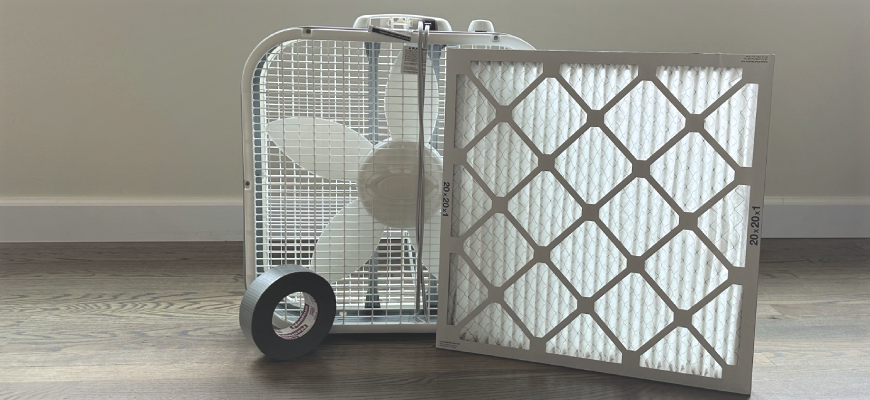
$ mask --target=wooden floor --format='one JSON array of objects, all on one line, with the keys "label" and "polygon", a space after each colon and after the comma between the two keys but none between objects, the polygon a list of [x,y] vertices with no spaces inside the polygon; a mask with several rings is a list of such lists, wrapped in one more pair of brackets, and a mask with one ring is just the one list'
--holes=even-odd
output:
[{"label": "wooden floor", "polygon": [[[59,398],[151,398],[155,399],[276,398],[509,398],[532,399],[579,398],[602,399],[736,399],[740,396],[556,367],[434,349],[434,335],[331,336],[317,351],[295,362],[279,363],[266,360],[243,336],[238,325],[238,305],[243,292],[241,243],[106,243],[100,244],[0,244],[0,399]],[[753,393],[755,399],[870,399],[870,240],[765,240],[763,245]]]}]

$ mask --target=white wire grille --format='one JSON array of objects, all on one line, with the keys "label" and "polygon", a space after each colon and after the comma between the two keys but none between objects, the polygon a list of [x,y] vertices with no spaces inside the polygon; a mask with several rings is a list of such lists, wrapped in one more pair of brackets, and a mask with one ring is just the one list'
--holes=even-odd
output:
[{"label": "white wire grille", "polygon": [[[764,158],[758,143],[759,107],[769,108],[769,103],[759,103],[759,87],[769,84],[771,71],[767,65],[743,64],[733,55],[730,64],[702,55],[609,55],[602,53],[486,52],[460,51],[447,71],[457,90],[448,96],[447,139],[445,170],[453,170],[448,212],[450,228],[443,230],[449,269],[442,268],[442,284],[448,285],[447,308],[458,310],[439,322],[439,347],[567,365],[733,391],[748,391],[752,360],[738,357],[751,353],[754,319],[740,310],[754,310],[756,289],[758,233],[750,222],[760,223],[760,205],[752,207],[763,196],[763,163],[753,166],[752,159]],[[604,367],[586,360],[605,361],[614,367]]]},{"label": "white wire grille", "polygon": [[[386,103],[399,97],[416,97],[416,76],[393,73],[404,46],[400,43],[301,39],[281,43],[263,55],[253,75],[252,85],[254,200],[253,206],[256,277],[275,265],[291,264],[307,266],[316,272],[335,278],[336,266],[350,268],[333,283],[338,302],[336,324],[387,324],[420,322],[411,317],[415,310],[415,281],[416,259],[420,254],[414,243],[414,227],[398,226],[363,218],[366,212],[381,206],[369,198],[361,198],[356,177],[367,168],[363,164],[373,150],[397,135],[388,127],[388,118],[404,127],[416,129],[417,109],[400,98],[398,110],[388,110]],[[426,93],[426,126],[433,155],[442,153],[443,143],[445,67],[447,58],[447,45],[432,44],[428,49],[430,77]],[[438,244],[438,223],[433,223],[427,237],[424,264],[432,314],[437,315],[437,280],[429,264],[437,264]],[[414,220],[409,211],[400,208],[387,210],[398,220]],[[493,48],[498,46],[451,45],[450,48]],[[283,314],[292,319],[296,302],[287,301],[292,306]],[[375,158],[373,169],[389,166]],[[386,189],[403,190],[400,182]],[[441,168],[433,161],[426,170]]]}]

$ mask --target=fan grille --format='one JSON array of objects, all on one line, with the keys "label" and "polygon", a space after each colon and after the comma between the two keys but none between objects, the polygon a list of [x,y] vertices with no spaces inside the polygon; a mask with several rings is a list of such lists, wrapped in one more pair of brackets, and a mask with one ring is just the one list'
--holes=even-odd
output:
[{"label": "fan grille", "polygon": [[[255,265],[257,277],[272,267],[287,264],[307,266],[318,272],[314,257],[316,240],[334,217],[358,197],[355,182],[324,179],[303,168],[285,155],[269,138],[263,127],[270,122],[290,117],[320,118],[344,125],[359,133],[375,145],[389,138],[383,101],[390,68],[402,53],[403,43],[323,40],[303,40],[285,41],[264,55],[253,76],[253,95],[254,171]],[[334,284],[338,304],[336,324],[411,322],[415,307],[416,250],[412,244],[413,230],[387,229],[381,238],[373,257],[358,270]],[[438,44],[429,47],[430,62],[438,82],[437,98],[426,99],[438,105],[438,120],[430,142],[439,152],[443,143],[443,130],[446,47]],[[426,279],[430,288],[429,300],[433,316],[437,314],[437,279],[427,272]],[[370,230],[346,231],[347,235],[373,235]],[[492,48],[496,46],[463,45],[450,47],[475,48]],[[427,238],[431,245],[437,246],[437,237]],[[340,253],[329,257],[343,257]]]}]

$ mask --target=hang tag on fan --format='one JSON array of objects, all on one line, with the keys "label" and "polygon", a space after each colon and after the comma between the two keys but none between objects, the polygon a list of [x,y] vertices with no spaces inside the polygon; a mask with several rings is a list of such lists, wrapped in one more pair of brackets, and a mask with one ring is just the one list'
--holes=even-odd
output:
[{"label": "hang tag on fan", "polygon": [[416,75],[419,73],[420,61],[421,63],[420,56],[419,47],[415,46],[404,46],[402,53],[402,73],[408,74],[412,74]]}]

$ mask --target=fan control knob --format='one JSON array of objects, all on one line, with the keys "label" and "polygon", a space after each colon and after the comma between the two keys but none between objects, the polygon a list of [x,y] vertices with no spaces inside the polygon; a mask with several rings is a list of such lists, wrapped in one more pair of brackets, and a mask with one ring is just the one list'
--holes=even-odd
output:
[{"label": "fan control knob", "polygon": [[468,31],[473,32],[486,32],[490,33],[495,32],[494,27],[492,22],[488,20],[479,19],[471,21],[469,25]]}]

